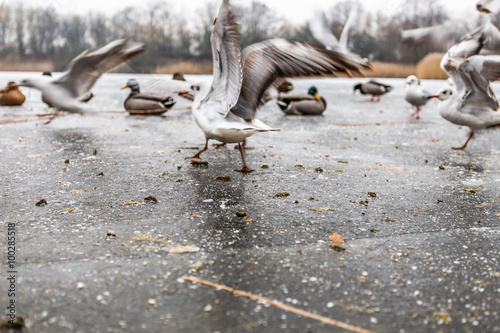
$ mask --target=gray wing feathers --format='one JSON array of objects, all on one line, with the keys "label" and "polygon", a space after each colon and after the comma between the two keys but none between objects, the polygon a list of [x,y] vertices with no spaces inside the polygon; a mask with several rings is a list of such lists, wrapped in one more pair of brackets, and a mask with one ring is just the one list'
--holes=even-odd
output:
[{"label": "gray wing feathers", "polygon": [[239,42],[240,33],[236,18],[228,0],[224,0],[213,28],[211,39],[214,69],[213,70],[213,83],[207,95],[200,103],[205,103],[212,99],[226,102],[226,108],[219,111],[225,116],[237,102],[241,87],[242,77],[241,52]]},{"label": "gray wing feathers", "polygon": [[243,53],[243,80],[241,93],[237,104],[230,112],[248,120],[253,118],[264,93],[278,78],[331,75],[337,72],[349,74],[354,72],[359,74],[360,68],[368,68],[367,64],[360,58],[351,59],[350,56],[334,50],[328,50],[323,47],[318,47],[303,43],[289,41],[281,39],[274,39],[254,44],[245,49]]},{"label": "gray wing feathers", "polygon": [[99,78],[103,74],[115,68],[134,57],[145,50],[145,44],[141,43],[129,42],[125,40],[116,40],[96,50],[92,51],[86,50],[77,57],[69,64],[65,74],[60,78],[54,81],[54,84],[60,84],[65,86],[75,98],[80,97],[88,92]]}]

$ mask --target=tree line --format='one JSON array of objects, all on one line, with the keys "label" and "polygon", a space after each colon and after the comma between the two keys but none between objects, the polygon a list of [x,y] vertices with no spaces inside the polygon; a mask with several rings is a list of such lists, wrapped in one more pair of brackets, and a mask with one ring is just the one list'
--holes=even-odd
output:
[{"label": "tree line", "polygon": [[[139,72],[151,72],[158,66],[172,59],[204,60],[211,59],[210,35],[218,4],[218,1],[208,1],[194,12],[195,19],[186,17],[173,11],[168,1],[160,1],[143,6],[127,7],[111,15],[96,13],[81,15],[61,15],[52,7],[28,7],[21,4],[15,5],[6,5],[0,19],[0,59],[35,60],[52,60],[56,71],[62,70],[71,59],[87,48],[101,45],[118,38],[126,38],[147,43],[148,47],[146,52],[132,62],[132,67]],[[349,44],[352,51],[364,57],[387,62],[415,63],[429,51],[426,47],[421,45],[416,48],[402,48],[400,32],[404,29],[417,28],[442,23],[449,18],[441,3],[435,0],[401,0],[393,9],[371,13],[366,12],[357,0],[343,0],[335,4],[325,13],[332,32],[339,37],[350,11],[356,5],[357,15],[356,22],[350,31]],[[247,5],[239,7],[241,30],[241,44],[242,48],[259,41],[274,37],[310,42],[314,40],[307,23],[295,24],[268,7],[264,2],[254,0]]]}]

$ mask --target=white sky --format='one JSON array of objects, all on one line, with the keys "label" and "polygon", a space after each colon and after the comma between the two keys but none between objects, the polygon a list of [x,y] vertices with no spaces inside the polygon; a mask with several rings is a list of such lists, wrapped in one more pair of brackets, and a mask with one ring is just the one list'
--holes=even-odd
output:
[{"label": "white sky", "polygon": [[[102,12],[106,14],[111,14],[128,6],[145,6],[150,2],[157,2],[157,0],[145,0],[141,1],[135,0],[46,0],[42,1],[38,0],[6,0],[6,4],[15,5],[23,3],[32,6],[54,6],[58,12],[65,14],[73,13],[80,14],[91,11]],[[259,0],[274,10],[280,16],[286,17],[290,22],[303,23],[312,17],[312,12],[319,8],[326,10],[331,8],[334,4],[341,0]],[[441,3],[449,11],[452,16],[466,15],[467,11],[475,11],[475,6],[476,0],[442,0]],[[370,11],[382,10],[392,12],[402,4],[403,0],[361,0],[361,3]],[[209,0],[186,0],[182,1],[174,0],[165,0],[166,3],[173,7],[174,12],[185,11],[193,11]],[[233,4],[243,4],[248,3],[252,0],[233,0]]]}]

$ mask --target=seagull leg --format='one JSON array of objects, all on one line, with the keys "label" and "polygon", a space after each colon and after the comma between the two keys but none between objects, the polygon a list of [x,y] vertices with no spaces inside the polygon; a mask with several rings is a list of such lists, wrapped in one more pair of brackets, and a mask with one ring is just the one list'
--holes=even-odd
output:
[{"label": "seagull leg", "polygon": [[249,173],[256,170],[251,168],[246,164],[243,152],[242,146],[239,142],[238,145],[238,147],[240,151],[243,164],[243,167],[240,169],[234,170],[238,172]]},{"label": "seagull leg", "polygon": [[201,153],[202,153],[208,149],[208,141],[210,140],[206,139],[206,142],[204,147],[194,155],[193,156],[185,157],[185,159],[200,159],[200,157]]},{"label": "seagull leg", "polygon": [[[242,148],[245,148],[246,146],[246,138],[241,144]],[[234,149],[238,149],[238,145],[235,145]]]},{"label": "seagull leg", "polygon": [[472,138],[474,134],[473,130],[471,130],[468,138],[463,146],[459,147],[452,147],[452,149],[457,150],[461,150],[465,149],[467,145]]},{"label": "seagull leg", "polygon": [[416,111],[409,116],[411,117],[415,117],[416,120],[419,120],[420,118],[419,114],[420,110],[420,107],[418,106],[416,106]]},{"label": "seagull leg", "polygon": [[58,112],[56,112],[51,114],[39,115],[40,116],[45,116],[49,115],[50,117],[48,121],[41,124],[46,125],[47,125],[51,123],[54,119],[58,117],[61,114]]},{"label": "seagull leg", "polygon": [[218,148],[219,147],[223,147],[227,145],[227,143],[217,143],[212,145]]}]

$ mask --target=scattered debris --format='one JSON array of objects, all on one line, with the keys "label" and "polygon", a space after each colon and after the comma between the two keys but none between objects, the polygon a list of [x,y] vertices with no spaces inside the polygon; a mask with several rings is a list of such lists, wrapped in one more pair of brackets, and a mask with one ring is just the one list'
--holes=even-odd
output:
[{"label": "scattered debris", "polygon": [[368,195],[372,197],[376,197],[377,196],[376,192],[372,191],[370,191],[369,190]]},{"label": "scattered debris", "polygon": [[404,167],[384,167],[385,170],[394,171],[404,171],[407,169]]},{"label": "scattered debris", "polygon": [[350,163],[347,161],[339,161],[341,160],[337,161],[337,163],[346,164]]},{"label": "scattered debris", "polygon": [[302,164],[297,164],[293,166],[299,168],[304,168],[304,165]]},{"label": "scattered debris", "polygon": [[239,217],[243,217],[247,216],[247,213],[242,211],[237,211],[235,214]]},{"label": "scattered debris", "polygon": [[61,212],[61,214],[64,214],[72,212],[76,210],[75,208],[65,208],[67,209],[62,209]]},{"label": "scattered debris", "polygon": [[309,210],[321,212],[330,211],[334,211],[337,209],[330,207],[324,207],[316,208],[310,207]]},{"label": "scattered debris", "polygon": [[112,232],[108,232],[105,238],[107,240],[111,239],[115,239],[117,238],[117,234]]},{"label": "scattered debris", "polygon": [[75,190],[73,190],[69,192],[73,194],[77,193],[81,193],[85,192],[85,190],[79,189]]},{"label": "scattered debris", "polygon": [[35,205],[40,207],[44,206],[48,204],[46,199],[40,199]]},{"label": "scattered debris", "polygon": [[329,237],[332,242],[337,244],[340,243],[344,243],[344,241],[343,237],[334,231],[332,229],[332,233]]},{"label": "scattered debris", "polygon": [[473,207],[476,208],[483,208],[488,206],[492,204],[490,203],[485,202],[480,205],[478,206]]},{"label": "scattered debris", "polygon": [[136,201],[126,201],[122,204],[127,205],[136,205],[141,204],[144,202]]},{"label": "scattered debris", "polygon": [[172,247],[169,252],[171,254],[176,254],[193,253],[201,251],[199,250],[201,249],[195,246],[185,245],[178,245],[173,247]]},{"label": "scattered debris", "polygon": [[465,192],[467,192],[472,194],[476,194],[478,192],[476,190],[464,189],[462,190]]},{"label": "scattered debris", "polygon": [[149,299],[148,302],[148,304],[152,306],[156,305],[156,300],[154,299]]},{"label": "scattered debris", "polygon": [[337,252],[345,252],[346,250],[346,248],[342,246],[338,245],[330,245],[332,244],[328,245],[328,248]]},{"label": "scattered debris", "polygon": [[264,169],[268,169],[269,167],[269,165],[265,164],[261,165],[261,168]]},{"label": "scattered debris", "polygon": [[279,198],[286,197],[290,196],[290,193],[286,192],[280,192],[276,194],[273,198]]},{"label": "scattered debris", "polygon": [[144,202],[145,201],[153,203],[157,203],[158,201],[156,197],[152,196],[147,196],[149,197],[144,198]]},{"label": "scattered debris", "polygon": [[99,177],[100,177],[104,176],[104,173],[102,172],[100,172],[95,175]]},{"label": "scattered debris", "polygon": [[205,203],[212,203],[215,201],[212,199],[206,199],[202,201]]},{"label": "scattered debris", "polygon": [[200,166],[208,166],[208,161],[198,160],[192,159],[190,163],[191,165]]},{"label": "scattered debris", "polygon": [[214,180],[227,181],[231,181],[231,177],[230,177],[226,175],[220,175],[222,176],[218,176],[214,178]]},{"label": "scattered debris", "polygon": [[201,215],[194,213],[190,213],[191,217],[196,218],[201,218]]},{"label": "scattered debris", "polygon": [[176,179],[176,182],[182,182],[183,180],[183,178],[180,178],[180,177]]},{"label": "scattered debris", "polygon": [[372,228],[368,228],[369,231],[373,233],[379,232],[378,231],[378,229]]},{"label": "scattered debris", "polygon": [[315,172],[319,172],[320,173],[324,172],[324,169],[320,167],[316,167],[318,168],[315,168]]},{"label": "scattered debris", "polygon": [[449,314],[444,312],[436,312],[432,315],[440,321],[445,324],[449,324],[451,322],[451,318]]},{"label": "scattered debris", "polygon": [[16,315],[14,319],[8,320],[4,320],[0,325],[0,330],[4,331],[5,330],[15,330],[22,331],[25,327],[25,322],[23,317],[19,315]]},{"label": "scattered debris", "polygon": [[70,162],[69,158],[68,160],[67,158],[64,162],[64,163],[69,164]]},{"label": "scattered debris", "polygon": [[80,290],[84,288],[85,287],[84,283],[80,282],[78,282],[76,287],[77,287],[78,290]]},{"label": "scattered debris", "polygon": [[441,170],[445,170],[445,166],[444,165],[440,165],[437,167]]}]

